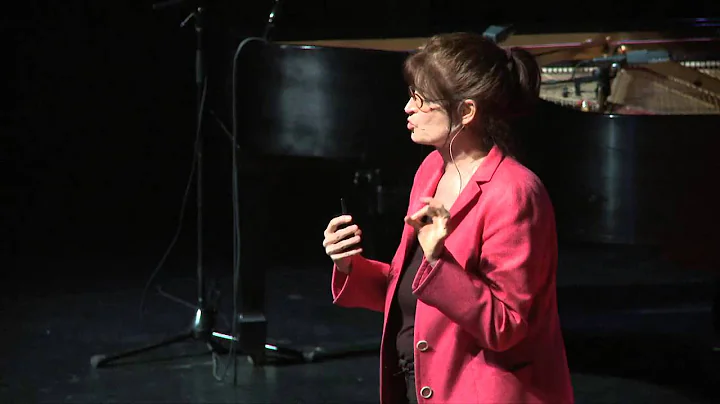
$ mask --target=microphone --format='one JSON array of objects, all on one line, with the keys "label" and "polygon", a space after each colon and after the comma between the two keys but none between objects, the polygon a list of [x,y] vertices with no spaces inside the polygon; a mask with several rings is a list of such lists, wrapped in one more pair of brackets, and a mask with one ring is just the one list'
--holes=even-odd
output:
[{"label": "microphone", "polygon": [[610,56],[593,58],[590,62],[601,63],[620,63],[625,62],[629,65],[643,64],[667,62],[671,60],[669,52],[665,50],[637,50],[635,51],[629,51],[623,54]]},{"label": "microphone", "polygon": [[269,36],[270,32],[274,27],[275,23],[274,22],[279,12],[281,4],[281,0],[275,0],[273,6],[269,15],[268,19],[263,36],[264,39],[269,40]]}]

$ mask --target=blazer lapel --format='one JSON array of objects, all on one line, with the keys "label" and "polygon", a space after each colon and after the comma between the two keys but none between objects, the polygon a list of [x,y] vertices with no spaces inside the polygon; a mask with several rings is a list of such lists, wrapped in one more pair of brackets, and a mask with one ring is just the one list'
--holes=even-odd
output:
[{"label": "blazer lapel", "polygon": [[501,151],[495,145],[482,162],[458,197],[450,210],[451,219],[449,224],[451,229],[451,233],[446,240],[446,249],[463,265],[474,251],[477,246],[468,247],[466,237],[468,235],[453,230],[465,217],[476,203],[482,193],[481,184],[490,181],[504,157]]},{"label": "blazer lapel", "polygon": [[433,197],[437,188],[439,182],[443,174],[442,159],[439,158],[434,160],[432,165],[429,166],[418,179],[418,191],[414,196],[409,209],[408,215],[413,214],[424,206],[421,200],[424,197]]},{"label": "blazer lapel", "polygon": [[[433,152],[437,155],[431,157],[426,166],[420,172],[415,182],[414,188],[411,192],[411,197],[408,208],[407,215],[410,216],[425,205],[421,202],[422,197],[432,197],[443,174],[442,165],[442,160],[437,152]],[[408,251],[415,238],[414,229],[409,225],[404,223],[399,249],[401,255],[397,257],[398,266],[402,268],[407,258]]]},{"label": "blazer lapel", "polygon": [[480,184],[486,182],[490,181],[497,168],[504,157],[498,147],[494,146],[484,159],[456,200],[450,209],[451,221],[456,223],[464,217],[467,212],[467,208],[471,208],[477,200],[481,192]]},{"label": "blazer lapel", "polygon": [[[480,184],[490,180],[505,156],[495,145],[482,162],[449,211],[451,215],[450,224],[451,228],[456,226],[467,214],[477,201],[481,193]],[[420,172],[415,183],[407,214],[411,215],[423,207],[422,197],[433,197],[443,173],[443,161],[438,152],[433,152],[436,154]],[[468,255],[470,251],[464,251],[463,246],[467,246],[462,234],[451,233],[446,241],[446,247],[453,255],[459,259]],[[397,263],[400,268],[404,265],[410,245],[414,236],[414,229],[405,223],[399,248],[400,254],[397,258]]]}]

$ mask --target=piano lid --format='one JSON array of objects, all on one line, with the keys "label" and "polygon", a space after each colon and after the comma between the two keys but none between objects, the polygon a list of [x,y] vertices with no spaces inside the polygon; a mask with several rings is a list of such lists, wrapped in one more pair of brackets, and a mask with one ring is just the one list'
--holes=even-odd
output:
[{"label": "piano lid", "polygon": [[[424,42],[426,38],[396,38],[392,39],[338,40],[254,43],[242,52],[237,75],[239,104],[235,110],[240,114],[244,145],[270,155],[316,157],[338,160],[359,160],[365,162],[389,162],[402,150],[404,155],[420,156],[424,153],[407,140],[403,107],[407,100],[406,84],[402,78],[402,64],[408,52]],[[523,47],[534,53],[543,69],[544,81],[540,98],[561,106],[588,112],[606,112],[616,114],[720,114],[720,42],[720,37],[701,37],[696,29],[673,32],[626,32],[606,33],[596,32],[510,36],[502,45]],[[598,65],[577,67],[577,63],[638,49],[669,49],[681,59],[655,64],[644,69],[614,68],[604,96],[600,96]],[[706,64],[698,65],[691,59],[698,51],[717,50],[716,59],[703,60]],[[684,21],[684,26],[691,27],[696,22]]]},{"label": "piano lid", "polygon": [[248,44],[240,54],[236,75],[238,104],[236,109],[242,145],[256,152],[274,156],[291,156],[328,159],[368,164],[387,165],[397,163],[399,155],[417,163],[428,152],[410,140],[404,107],[408,99],[408,90],[402,75],[402,67],[406,54],[402,52],[287,45],[255,42]]},{"label": "piano lid", "polygon": [[[527,34],[539,29],[537,23],[532,30],[526,25],[511,26],[515,33],[501,43],[506,47],[522,47],[534,54],[543,71],[543,84],[541,88],[541,98],[568,107],[588,111],[621,114],[720,114],[720,35],[717,31],[720,26],[720,20],[706,18],[655,22],[651,24],[636,24],[636,28],[646,30],[627,32],[598,31]],[[402,52],[412,51],[424,43],[427,37],[410,38],[321,40],[292,42],[288,44],[311,44],[317,46],[384,50]],[[666,60],[629,63],[633,56],[644,52],[667,53]],[[611,62],[610,58],[624,59]]]},{"label": "piano lid", "polygon": [[[492,24],[515,24],[518,35],[589,32],[633,32],[644,31],[665,32],[681,30],[689,27],[717,33],[717,23],[720,16],[720,2],[686,0],[682,2],[667,0],[648,3],[642,0],[608,0],[597,3],[580,2],[562,3],[535,2],[521,5],[511,2],[493,2],[470,0],[456,0],[449,2],[430,0],[367,0],[348,7],[347,2],[319,0],[287,1],[280,0],[270,37],[276,41],[302,41],[336,39],[423,38],[436,33],[460,30],[482,32]],[[236,38],[262,35],[276,0],[264,0],[253,2],[225,1],[206,2],[207,16],[213,15],[214,22],[208,21],[208,29],[220,28]],[[671,15],[706,18],[667,18]]]},{"label": "piano lid", "polygon": [[[391,38],[426,37],[436,33],[463,30],[480,32],[494,24],[515,24],[519,29],[518,34],[529,34],[587,32],[673,31],[684,27],[715,22],[720,15],[720,2],[694,1],[675,2],[668,0],[660,0],[650,4],[639,0],[608,0],[597,3],[580,2],[562,3],[537,2],[526,4],[511,2],[493,2],[470,0],[455,0],[449,3],[433,0],[366,0],[348,10],[345,3],[322,0],[305,0],[301,2],[283,1],[273,34],[275,40],[290,41],[301,40]],[[704,17],[706,19],[667,18],[672,15],[681,16]],[[271,1],[267,0],[266,7],[269,12]]]}]

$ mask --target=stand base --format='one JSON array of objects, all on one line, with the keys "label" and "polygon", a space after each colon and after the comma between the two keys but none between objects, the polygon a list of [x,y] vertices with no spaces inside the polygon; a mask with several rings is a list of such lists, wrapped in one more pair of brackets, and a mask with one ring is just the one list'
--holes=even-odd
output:
[{"label": "stand base", "polygon": [[[298,350],[269,343],[265,343],[262,350],[252,353],[239,350],[234,353],[238,356],[246,356],[249,363],[255,366],[310,363],[331,359],[337,359],[362,355],[379,353],[380,344],[377,339],[365,341],[360,341],[348,346],[331,349],[319,347],[303,350]],[[98,368],[109,366],[115,361],[132,357],[164,347],[196,338],[194,331],[189,331],[145,346],[111,354],[96,354],[91,357],[90,361],[92,368]],[[219,352],[226,353],[227,349],[223,348],[213,340],[207,340],[209,352]],[[211,337],[230,341],[239,339],[230,335],[212,331]]]},{"label": "stand base", "polygon": [[359,341],[348,346],[331,349],[318,347],[302,350],[285,347],[269,342],[266,335],[267,322],[263,313],[245,313],[237,316],[237,335],[233,335],[212,331],[215,323],[215,310],[197,308],[190,303],[166,293],[160,290],[161,294],[167,298],[188,307],[196,309],[191,328],[187,331],[141,347],[110,354],[96,354],[91,357],[90,361],[92,368],[99,368],[107,366],[118,360],[132,357],[164,347],[192,339],[206,343],[209,352],[224,354],[228,352],[218,341],[237,342],[236,348],[232,353],[234,362],[237,356],[246,356],[249,363],[255,366],[296,364],[318,362],[324,360],[379,353],[380,343],[378,339]]},{"label": "stand base", "polygon": [[175,302],[196,310],[190,330],[144,346],[110,354],[101,354],[93,355],[90,359],[90,365],[96,369],[110,365],[119,360],[134,357],[144,353],[192,339],[206,343],[209,353],[220,353],[224,354],[229,351],[219,343],[222,341],[236,341],[239,348],[233,351],[233,356],[247,356],[249,362],[257,366],[265,364],[270,358],[286,362],[304,362],[308,354],[300,351],[265,343],[265,331],[267,327],[265,317],[261,315],[247,316],[249,315],[238,316],[239,335],[244,335],[242,339],[232,335],[214,331],[215,323],[215,310],[198,308],[197,306],[163,291],[157,288],[161,295]]},{"label": "stand base", "polygon": [[215,321],[215,311],[211,309],[202,309],[184,300],[159,290],[161,295],[175,302],[196,310],[190,329],[187,331],[144,346],[110,354],[96,354],[91,357],[90,363],[93,368],[99,368],[112,365],[116,361],[137,356],[154,350],[190,340],[197,340],[206,344],[210,353],[219,353],[224,354],[228,352],[220,343],[220,341],[234,341],[239,342],[238,349],[233,351],[233,356],[247,356],[250,363],[259,366],[265,364],[269,358],[275,357],[277,359],[289,362],[300,362],[305,361],[306,353],[265,343],[265,336],[266,322],[263,316],[239,316],[239,335],[245,335],[242,339],[232,335],[214,331]]},{"label": "stand base", "polygon": [[380,348],[380,342],[377,338],[364,341],[359,341],[343,347],[337,347],[330,349],[316,346],[306,349],[296,349],[280,346],[269,341],[266,334],[267,322],[263,313],[244,313],[237,316],[236,321],[238,335],[242,337],[237,340],[239,348],[238,352],[248,357],[251,363],[256,366],[262,366],[268,364],[274,365],[308,363],[330,359],[334,359],[369,354],[379,354]]},{"label": "stand base", "polygon": [[184,333],[164,339],[158,342],[150,344],[149,345],[112,354],[98,354],[91,357],[90,363],[93,368],[99,368],[108,365],[117,360],[134,356],[160,348],[193,339],[195,336],[193,331],[189,331]]},{"label": "stand base", "polygon": [[249,354],[246,352],[238,353],[248,357],[248,362],[255,366],[276,365],[284,365],[314,363],[332,359],[339,359],[357,356],[373,354],[379,354],[380,348],[380,342],[376,339],[365,341],[359,341],[346,346],[331,349],[320,347],[315,347],[301,350],[282,346],[268,342],[264,344],[263,350],[254,354]]},{"label": "stand base", "polygon": [[348,345],[339,347],[332,349],[317,347],[306,352],[305,355],[306,362],[318,362],[333,359],[337,359],[374,354],[379,355],[380,351],[380,343],[379,339],[375,338],[364,341],[357,341]]}]

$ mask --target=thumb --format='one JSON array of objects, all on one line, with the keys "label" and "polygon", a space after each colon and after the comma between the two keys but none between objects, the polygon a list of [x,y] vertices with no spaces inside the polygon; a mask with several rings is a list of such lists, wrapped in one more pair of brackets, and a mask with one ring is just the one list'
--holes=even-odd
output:
[{"label": "thumb", "polygon": [[405,216],[404,220],[406,224],[410,225],[411,226],[417,231],[418,231],[423,227],[423,223],[420,221],[410,216]]}]

